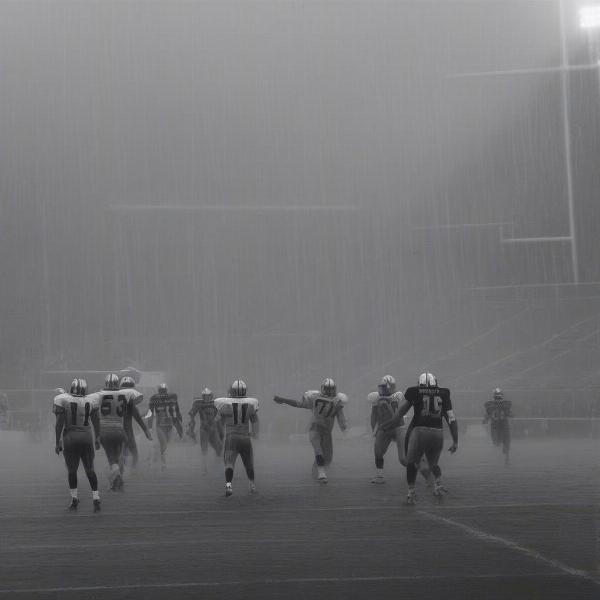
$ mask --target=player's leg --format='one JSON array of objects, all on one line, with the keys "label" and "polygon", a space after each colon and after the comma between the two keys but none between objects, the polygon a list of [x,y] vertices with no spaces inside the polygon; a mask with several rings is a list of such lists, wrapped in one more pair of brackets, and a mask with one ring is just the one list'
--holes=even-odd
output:
[{"label": "player's leg", "polygon": [[132,424],[130,422],[126,422],[124,428],[126,436],[126,443],[124,455],[131,457],[131,461],[130,465],[132,469],[135,469],[137,466],[139,456],[136,442]]},{"label": "player's leg", "polygon": [[442,485],[442,473],[438,463],[443,447],[443,431],[441,430],[428,428],[423,431],[424,446],[425,454],[431,472],[434,478],[434,495],[440,497],[447,492],[446,488]]},{"label": "player's leg", "polygon": [[323,483],[327,483],[327,478],[325,470],[325,460],[321,444],[322,440],[319,430],[315,427],[311,427],[309,434],[309,440],[313,448],[315,456],[315,462],[313,465],[313,476]]},{"label": "player's leg", "polygon": [[213,426],[210,430],[209,435],[209,442],[218,457],[222,456],[223,450],[223,441],[221,436],[217,428]]},{"label": "player's leg", "polygon": [[71,511],[76,511],[79,503],[78,494],[78,482],[77,473],[80,461],[80,455],[73,439],[72,434],[66,434],[63,439],[63,454],[67,470],[69,489],[70,489],[71,503],[68,508]]},{"label": "player's leg", "polygon": [[[319,433],[320,433],[320,443],[325,467],[329,466],[332,462],[333,456],[333,450],[332,435],[331,431],[325,429],[321,429]],[[327,483],[327,478],[322,478],[319,474],[319,480],[323,483]]]},{"label": "player's leg", "polygon": [[504,421],[503,432],[502,442],[503,448],[503,452],[505,459],[505,465],[508,466],[509,462],[509,456],[511,440],[510,426],[508,421]]},{"label": "player's leg", "polygon": [[239,452],[243,464],[249,481],[249,489],[250,493],[255,493],[256,489],[254,479],[255,479],[254,464],[252,443],[250,438],[243,438],[245,439],[240,439]]},{"label": "player's leg", "polygon": [[380,429],[376,432],[374,443],[374,455],[376,472],[375,477],[370,481],[375,484],[385,484],[385,479],[383,470],[384,466],[384,456],[394,436],[394,432],[386,432]]},{"label": "player's leg", "polygon": [[200,441],[201,455],[202,471],[206,474],[208,470],[207,465],[207,455],[209,443],[209,432],[205,428],[201,426],[199,432]]},{"label": "player's leg", "polygon": [[229,435],[225,437],[224,452],[225,473],[226,487],[226,496],[232,496],[232,482],[234,473],[234,469],[238,454],[237,436],[233,435]]},{"label": "player's leg", "polygon": [[81,463],[82,461],[92,492],[92,496],[94,509],[94,513],[100,511],[100,498],[98,488],[98,481],[94,466],[94,458],[95,454],[94,449],[94,445],[90,435],[89,440],[82,446],[81,455]]},{"label": "player's leg", "polygon": [[406,504],[415,504],[416,494],[415,490],[416,480],[418,470],[417,466],[419,463],[424,452],[423,443],[423,428],[419,427],[415,427],[409,433],[408,444],[406,454],[407,467],[406,467],[408,491]]},{"label": "player's leg", "polygon": [[163,470],[166,469],[166,452],[170,436],[171,430],[163,427],[157,426],[156,430],[159,443],[161,465]]},{"label": "player's leg", "polygon": [[104,429],[101,434],[100,441],[108,461],[109,467],[109,486],[112,491],[116,491],[116,481],[120,474],[118,461],[119,453],[117,449],[118,442],[114,432],[109,429]]}]

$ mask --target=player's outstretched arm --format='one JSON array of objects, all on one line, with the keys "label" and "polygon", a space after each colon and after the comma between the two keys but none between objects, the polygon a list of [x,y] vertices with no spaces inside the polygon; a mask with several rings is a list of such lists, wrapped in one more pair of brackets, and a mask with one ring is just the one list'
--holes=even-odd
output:
[{"label": "player's outstretched arm", "polygon": [[336,414],[336,418],[338,422],[338,424],[342,432],[346,432],[348,428],[348,425],[345,413],[344,414],[343,406],[340,406]]},{"label": "player's outstretched arm", "polygon": [[152,437],[148,427],[141,416],[135,404],[132,408],[132,415],[133,417],[140,427],[148,440],[152,440]]},{"label": "player's outstretched arm", "polygon": [[64,427],[65,421],[65,415],[64,410],[61,412],[56,412],[56,416],[55,431],[56,438],[55,451],[58,456],[62,450],[62,443],[61,438]]},{"label": "player's outstretched arm", "polygon": [[96,450],[100,450],[100,424],[99,411],[96,407],[91,413],[90,417],[92,422],[95,433],[95,446]]},{"label": "player's outstretched arm", "polygon": [[280,404],[286,404],[290,406],[295,407],[304,408],[304,406],[302,402],[294,399],[290,399],[275,395],[273,399],[274,402]]}]

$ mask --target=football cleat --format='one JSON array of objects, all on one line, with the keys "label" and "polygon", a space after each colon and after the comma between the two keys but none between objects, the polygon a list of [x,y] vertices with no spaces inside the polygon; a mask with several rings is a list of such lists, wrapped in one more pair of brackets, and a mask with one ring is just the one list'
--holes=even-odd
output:
[{"label": "football cleat", "polygon": [[328,483],[328,479],[326,473],[323,471],[319,473],[318,478],[318,482],[322,484],[326,484]]},{"label": "football cleat", "polygon": [[235,380],[231,385],[229,389],[229,396],[232,398],[242,398],[247,396],[247,388],[246,383],[242,380]]},{"label": "football cleat", "polygon": [[133,378],[128,376],[124,376],[120,381],[120,388],[134,388],[135,386],[135,382]]},{"label": "football cleat", "polygon": [[86,396],[87,392],[87,381],[83,378],[77,378],[72,381],[70,389],[70,393],[75,396]]},{"label": "football cleat", "polygon": [[434,487],[433,494],[434,496],[438,497],[442,497],[449,492],[448,491],[441,483],[436,483]]},{"label": "football cleat", "polygon": [[257,491],[256,487],[254,483],[255,482],[249,482],[249,493],[251,494],[255,494]]},{"label": "football cleat", "polygon": [[96,513],[101,511],[101,503],[99,499],[94,499],[93,502],[93,512]]},{"label": "football cleat", "polygon": [[381,485],[386,483],[385,478],[383,475],[376,475],[372,480],[371,478],[371,483],[374,484]]},{"label": "football cleat", "polygon": [[409,490],[405,503],[407,505],[412,506],[416,504],[416,494],[413,490]]},{"label": "football cleat", "polygon": [[226,486],[225,495],[226,497],[230,497],[233,494],[232,485],[231,483],[227,483]]},{"label": "football cleat", "polygon": [[380,390],[384,391],[385,395],[389,396],[395,393],[396,389],[396,381],[394,377],[390,375],[385,375],[382,379],[380,385]]},{"label": "football cleat", "polygon": [[428,387],[430,388],[437,387],[437,380],[435,376],[430,373],[422,373],[419,377],[419,381],[418,383],[419,387]]},{"label": "football cleat", "polygon": [[335,381],[331,378],[327,378],[322,381],[320,388],[321,392],[324,396],[334,398],[337,394],[337,387]]},{"label": "football cleat", "polygon": [[118,390],[120,383],[118,375],[114,374],[115,373],[111,373],[106,376],[104,389],[109,390]]},{"label": "football cleat", "polygon": [[67,508],[68,511],[73,512],[77,511],[79,503],[79,500],[76,498],[72,498],[71,503]]}]

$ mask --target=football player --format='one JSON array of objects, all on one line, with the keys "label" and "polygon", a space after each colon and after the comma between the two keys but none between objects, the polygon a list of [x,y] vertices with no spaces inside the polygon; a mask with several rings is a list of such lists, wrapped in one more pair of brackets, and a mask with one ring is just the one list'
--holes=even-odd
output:
[{"label": "football player", "polygon": [[504,399],[504,394],[501,388],[495,388],[492,395],[493,399],[485,403],[485,415],[483,421],[484,425],[490,422],[490,430],[493,443],[497,446],[502,445],[502,449],[505,459],[505,465],[509,466],[509,457],[511,437],[510,430],[509,419],[513,416],[511,412],[512,406],[512,402]]},{"label": "football player", "polygon": [[[62,450],[66,465],[71,498],[70,511],[76,511],[79,505],[77,479],[77,473],[80,461],[83,463],[86,475],[91,486],[94,512],[100,511],[100,498],[98,488],[98,480],[94,468],[94,449],[100,449],[99,437],[101,432],[98,405],[95,395],[87,396],[87,382],[83,379],[74,379],[71,384],[70,393],[63,393],[56,396],[53,403],[53,411],[56,417],[55,433],[56,437],[55,451],[58,456]],[[92,424],[95,432],[95,441],[92,432]]]},{"label": "football player", "polygon": [[158,393],[153,395],[150,399],[149,404],[149,413],[148,428],[152,429],[154,416],[156,419],[156,431],[160,447],[160,454],[162,469],[166,470],[166,450],[171,437],[173,426],[177,430],[179,437],[182,438],[183,432],[181,415],[176,394],[169,393],[165,383],[161,383],[158,387]]},{"label": "football player", "polygon": [[148,427],[139,412],[138,407],[143,400],[143,395],[135,389],[135,382],[133,378],[129,376],[125,376],[121,378],[119,386],[121,392],[127,399],[126,409],[124,415],[123,426],[126,437],[124,455],[128,454],[131,455],[131,467],[135,468],[138,460],[138,453],[137,446],[133,429],[133,419],[137,422],[148,440],[153,440]]},{"label": "football player", "polygon": [[315,459],[313,466],[313,473],[317,478],[319,482],[324,484],[328,481],[325,467],[331,463],[333,456],[332,431],[336,418],[342,432],[347,432],[347,423],[343,408],[348,401],[347,395],[337,391],[337,386],[333,379],[327,378],[322,381],[320,391],[307,391],[300,400],[290,399],[275,395],[273,401],[279,404],[285,404],[295,407],[311,410],[312,414],[309,432],[309,439],[314,451]]},{"label": "football player", "polygon": [[248,397],[246,383],[241,380],[236,380],[231,385],[227,398],[217,398],[215,402],[218,418],[224,426],[225,433],[224,440],[224,454],[226,489],[224,494],[228,497],[232,495],[232,483],[236,461],[239,454],[245,468],[249,483],[249,493],[256,493],[253,453],[251,438],[258,438],[259,430],[258,407],[258,400],[252,397]]},{"label": "football player", "polygon": [[384,431],[392,431],[400,424],[405,414],[412,408],[414,413],[411,424],[406,458],[408,491],[407,504],[415,504],[415,485],[418,467],[423,455],[427,458],[428,465],[435,479],[434,490],[434,495],[439,498],[446,492],[441,480],[441,470],[438,463],[443,446],[443,418],[448,422],[453,441],[449,451],[453,454],[458,448],[458,428],[456,418],[452,406],[449,389],[439,387],[436,377],[430,373],[422,373],[419,377],[418,386],[409,387],[404,394],[405,400],[394,417],[383,426]]},{"label": "football player", "polygon": [[214,450],[217,456],[221,456],[223,449],[223,430],[220,420],[216,419],[217,411],[215,405],[213,393],[209,388],[205,388],[202,393],[200,398],[194,398],[191,410],[189,412],[190,420],[188,428],[188,435],[196,441],[195,427],[196,421],[196,415],[198,415],[200,428],[199,429],[200,444],[202,456],[203,467],[203,471],[207,472],[206,460],[209,443]]}]

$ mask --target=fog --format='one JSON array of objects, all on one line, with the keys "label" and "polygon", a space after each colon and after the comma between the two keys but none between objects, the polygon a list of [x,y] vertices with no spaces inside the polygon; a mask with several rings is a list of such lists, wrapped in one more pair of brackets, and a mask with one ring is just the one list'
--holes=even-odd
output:
[{"label": "fog", "polygon": [[[588,415],[598,382],[600,310],[597,227],[600,220],[598,123],[600,99],[597,40],[577,27],[576,3],[564,2],[562,28],[559,2],[192,2],[3,2],[0,8],[0,275],[2,281],[0,355],[5,388],[44,388],[46,370],[113,370],[127,365],[168,374],[170,385],[188,399],[206,385],[222,393],[231,380],[242,376],[255,396],[266,399],[274,392],[298,394],[332,375],[357,408],[382,375],[391,371],[403,387],[428,368],[456,392],[463,414],[478,415],[482,396],[499,384],[529,403],[521,414],[541,414],[539,389],[555,415],[562,414],[566,397],[581,416]],[[559,240],[509,241],[551,237]]]}]

